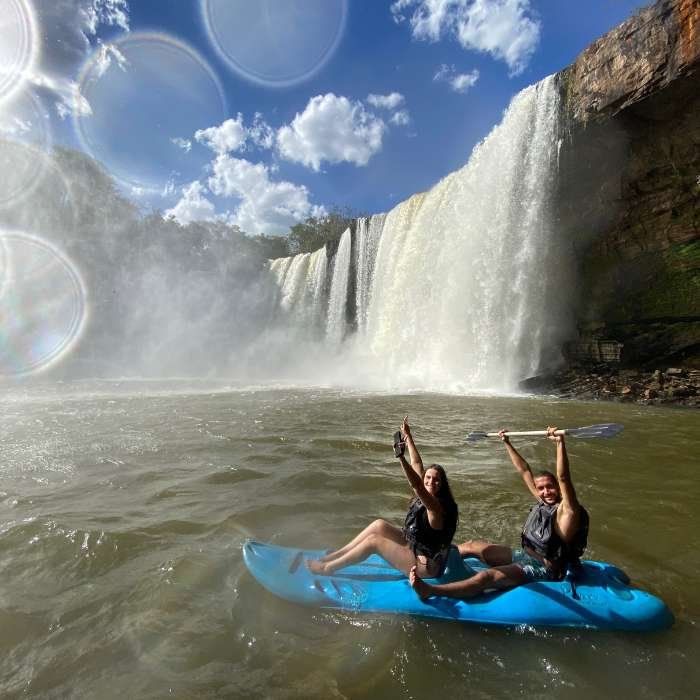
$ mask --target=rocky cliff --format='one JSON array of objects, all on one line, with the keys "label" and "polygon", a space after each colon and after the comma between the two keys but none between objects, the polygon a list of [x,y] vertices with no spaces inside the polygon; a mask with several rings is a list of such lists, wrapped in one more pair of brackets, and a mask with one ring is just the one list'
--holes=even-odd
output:
[{"label": "rocky cliff", "polygon": [[622,366],[651,369],[676,364],[700,368],[700,0],[659,0],[594,43],[569,67],[559,74],[566,131],[560,155],[559,221],[564,241],[573,243],[580,268],[578,326],[580,343],[601,338],[623,342]]}]

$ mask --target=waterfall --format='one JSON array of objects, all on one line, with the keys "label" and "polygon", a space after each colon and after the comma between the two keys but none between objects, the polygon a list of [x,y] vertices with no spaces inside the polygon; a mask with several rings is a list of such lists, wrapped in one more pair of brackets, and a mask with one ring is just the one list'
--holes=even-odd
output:
[{"label": "waterfall", "polygon": [[[557,174],[559,97],[553,75],[515,95],[502,120],[474,150],[466,166],[444,178],[429,191],[412,196],[387,213],[357,220],[354,241],[346,229],[332,261],[326,261],[325,249],[317,262],[302,256],[270,263],[281,290],[281,304],[314,309],[311,318],[322,324],[326,266],[333,265],[327,309],[325,346],[331,355],[341,342],[346,348],[342,362],[354,364],[349,369],[373,382],[378,377],[389,386],[434,390],[476,390],[513,391],[519,380],[536,372],[555,355],[569,330],[567,288],[571,288],[570,243],[558,240],[552,209]],[[355,306],[357,333],[348,335],[346,312]],[[349,275],[354,274],[355,304],[348,304]],[[307,293],[300,294],[297,287],[303,271]]]},{"label": "waterfall", "polygon": [[284,310],[299,309],[299,301],[304,297],[305,285],[310,259],[310,254],[306,253],[294,257],[291,261],[281,286],[281,294],[280,305]]},{"label": "waterfall", "polygon": [[380,214],[367,218],[360,218],[357,223],[356,236],[356,316],[358,331],[361,335],[366,332],[367,320],[371,297],[371,291],[376,255],[380,238],[384,224],[386,214]]},{"label": "waterfall", "polygon": [[321,328],[325,332],[326,307],[327,301],[326,296],[327,256],[325,246],[313,253],[304,253],[291,257],[278,258],[269,261],[269,266],[279,289],[278,305],[281,310],[294,318],[296,322],[314,337],[318,336]]},{"label": "waterfall", "polygon": [[513,99],[501,122],[475,149],[467,165],[448,176],[426,193],[414,196],[391,211],[385,221],[377,257],[368,325],[368,339],[372,356],[378,359],[381,370],[400,382],[427,387],[513,390],[518,380],[537,370],[543,349],[557,341],[557,324],[562,318],[562,289],[553,288],[557,265],[567,257],[555,239],[551,210],[558,136],[558,90],[553,76],[522,91]]},{"label": "waterfall", "polygon": [[275,278],[277,284],[280,289],[282,288],[287,272],[293,260],[291,257],[285,257],[274,259],[269,261],[269,266]]},{"label": "waterfall", "polygon": [[348,228],[342,235],[335,257],[330,292],[327,322],[327,338],[331,345],[336,345],[340,343],[345,335],[346,324],[347,291],[349,278],[351,257],[351,232]]},{"label": "waterfall", "polygon": [[311,327],[316,335],[319,329],[323,328],[325,317],[325,305],[326,301],[325,294],[327,271],[328,267],[326,247],[325,246],[311,255],[307,286],[306,305],[309,310],[309,318]]}]

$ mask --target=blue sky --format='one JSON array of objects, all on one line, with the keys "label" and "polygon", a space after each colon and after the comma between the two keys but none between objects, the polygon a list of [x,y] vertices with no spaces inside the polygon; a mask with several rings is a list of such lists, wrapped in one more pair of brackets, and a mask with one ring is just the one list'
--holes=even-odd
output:
[{"label": "blue sky", "polygon": [[571,63],[586,46],[647,3],[625,0],[309,0],[0,0],[0,16],[7,17],[0,51],[0,132],[48,145],[56,143],[86,150],[112,172],[130,198],[147,209],[156,208],[181,220],[222,218],[250,233],[283,233],[295,221],[339,205],[364,213],[385,211],[467,162],[473,146],[497,124],[514,93]]}]

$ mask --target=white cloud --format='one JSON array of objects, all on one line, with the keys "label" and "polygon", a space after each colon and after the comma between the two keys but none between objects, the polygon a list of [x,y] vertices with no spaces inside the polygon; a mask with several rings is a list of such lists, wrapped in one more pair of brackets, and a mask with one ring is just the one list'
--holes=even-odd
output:
[{"label": "white cloud", "polygon": [[161,193],[161,197],[169,197],[175,194],[175,184],[174,179],[170,178],[165,185]]},{"label": "white cloud", "polygon": [[464,93],[470,88],[474,86],[478,80],[479,76],[479,72],[476,68],[468,73],[457,73],[455,67],[442,64],[433,79],[439,82],[447,82],[453,91],[460,93]]},{"label": "white cloud", "polygon": [[180,148],[186,153],[190,152],[192,147],[192,143],[189,139],[185,139],[180,137],[175,137],[170,139],[171,143]]},{"label": "white cloud", "polygon": [[230,118],[219,125],[195,132],[195,140],[211,149],[218,155],[239,151],[245,151],[249,141],[260,148],[269,149],[274,146],[275,136],[274,130],[266,123],[261,113],[257,112],[254,117],[253,123],[249,128],[244,125],[243,115],[239,112],[234,120]]},{"label": "white cloud", "polygon": [[281,127],[277,133],[277,145],[280,155],[287,160],[301,163],[318,172],[323,161],[331,163],[349,162],[358,165],[366,165],[370,158],[381,149],[383,135],[386,129],[385,121],[366,111],[361,102],[352,102],[345,97],[329,93],[310,98],[304,112],[297,114],[291,124]]},{"label": "white cloud", "polygon": [[111,26],[118,26],[124,30],[129,31],[128,0],[93,0],[80,9],[81,14],[85,20],[84,24],[87,31],[94,36],[99,25],[103,24]]},{"label": "white cloud", "polygon": [[[88,115],[92,113],[90,106],[80,93],[78,84],[72,79],[93,47],[93,42],[100,26],[116,26],[125,31],[129,31],[129,8],[127,0],[35,0],[34,5],[42,41],[39,64],[28,77],[35,87],[52,95],[58,115],[63,118],[75,112],[81,115]],[[98,64],[107,67],[112,59],[120,60],[115,49],[102,45],[98,41],[99,51]]]},{"label": "white cloud", "polygon": [[416,0],[396,0],[392,4],[390,8],[391,13],[393,18],[396,23],[404,22],[406,18],[402,11],[414,4]]},{"label": "white cloud", "polygon": [[410,20],[413,36],[418,39],[428,40],[434,42],[439,40],[442,34],[456,17],[466,3],[452,0],[422,0],[418,3],[418,7],[414,12]]},{"label": "white cloud", "polygon": [[469,73],[465,74],[457,74],[450,79],[450,84],[453,90],[460,93],[464,93],[471,87],[475,85],[479,77],[479,71],[475,69]]},{"label": "white cloud", "polygon": [[32,128],[32,122],[13,115],[8,115],[7,121],[0,121],[0,135],[10,137],[17,137],[30,132]]},{"label": "white cloud", "polygon": [[88,116],[92,114],[91,106],[85,98],[80,92],[79,85],[75,82],[67,78],[59,76],[55,78],[47,74],[41,73],[35,73],[29,77],[33,85],[38,88],[44,89],[60,99],[55,101],[55,108],[60,118],[63,119],[67,116],[74,113],[81,116]]},{"label": "white cloud", "polygon": [[206,188],[198,181],[194,181],[182,189],[182,197],[175,206],[164,213],[165,218],[173,218],[181,224],[186,225],[193,221],[209,221],[215,218],[214,212],[215,208],[212,202],[205,198]]},{"label": "white cloud", "polygon": [[242,230],[251,233],[283,233],[293,224],[310,216],[323,213],[322,208],[311,206],[307,188],[285,181],[274,182],[270,178],[270,170],[262,163],[254,164],[246,160],[221,154],[213,162],[213,174],[208,183],[212,192],[220,196],[234,197],[240,200],[238,207],[229,217],[230,223],[239,225]]},{"label": "white cloud", "polygon": [[247,133],[243,121],[242,113],[238,113],[236,119],[227,119],[220,126],[197,131],[194,136],[196,141],[205,145],[218,154],[223,154],[239,150],[243,147],[247,138]]},{"label": "white cloud", "polygon": [[410,116],[408,110],[400,110],[395,112],[390,119],[391,123],[397,126],[407,126],[410,122]]},{"label": "white cloud", "polygon": [[269,149],[273,147],[275,142],[275,131],[265,121],[261,113],[256,112],[252,126],[248,130],[248,136],[253,143],[258,146],[265,149]]},{"label": "white cloud", "polygon": [[397,92],[393,92],[387,95],[369,94],[367,98],[368,103],[377,108],[382,108],[391,110],[396,108],[404,102],[404,96]]},{"label": "white cloud", "polygon": [[[208,191],[219,197],[232,198],[235,204],[233,211],[218,215],[214,215],[214,205],[203,196],[206,190],[200,182],[191,183],[183,192],[183,197],[178,204],[166,213],[183,223],[193,220],[195,213],[198,218],[218,218],[223,219],[249,233],[285,233],[291,225],[310,216],[325,213],[324,208],[311,205],[307,188],[287,181],[273,181],[270,176],[278,170],[276,165],[269,166],[233,156],[234,153],[250,150],[254,145],[265,150],[275,147],[277,134],[260,113],[255,113],[251,126],[246,126],[242,114],[238,113],[235,119],[231,118],[216,126],[197,131],[194,136],[195,140],[209,148],[216,154],[209,166],[211,177],[207,180]],[[171,139],[178,146],[183,139]]]},{"label": "white cloud", "polygon": [[532,16],[530,0],[398,0],[391,5],[391,12],[397,22],[406,19],[402,12],[410,7],[414,8],[410,22],[414,38],[436,42],[444,36],[454,36],[465,49],[488,53],[496,59],[505,61],[512,76],[523,71],[539,42],[540,34],[540,22]]},{"label": "white cloud", "polygon": [[104,44],[98,41],[98,47],[94,61],[96,76],[98,78],[102,77],[107,71],[111,65],[113,58],[121,70],[125,72],[128,65],[128,60],[115,44]]}]

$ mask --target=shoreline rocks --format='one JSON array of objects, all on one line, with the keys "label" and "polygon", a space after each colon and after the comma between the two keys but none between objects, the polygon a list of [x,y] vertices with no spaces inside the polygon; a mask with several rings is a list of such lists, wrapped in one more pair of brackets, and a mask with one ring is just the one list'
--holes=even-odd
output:
[{"label": "shoreline rocks", "polygon": [[519,383],[519,389],[536,394],[553,394],[560,397],[584,400],[602,400],[633,403],[644,405],[671,405],[695,408],[700,407],[700,370],[678,367],[673,367],[662,370],[649,371],[630,369],[621,369],[604,364],[589,368],[570,368],[525,379]]}]

